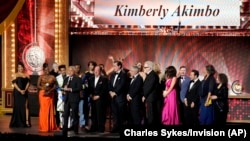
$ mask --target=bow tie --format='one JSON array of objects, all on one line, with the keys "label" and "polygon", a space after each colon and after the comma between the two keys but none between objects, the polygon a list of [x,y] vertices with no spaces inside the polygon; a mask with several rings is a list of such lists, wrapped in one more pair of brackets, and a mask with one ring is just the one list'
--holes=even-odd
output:
[{"label": "bow tie", "polygon": [[194,81],[195,80],[191,80],[190,83],[193,83]]},{"label": "bow tie", "polygon": [[117,75],[120,73],[115,73]]}]

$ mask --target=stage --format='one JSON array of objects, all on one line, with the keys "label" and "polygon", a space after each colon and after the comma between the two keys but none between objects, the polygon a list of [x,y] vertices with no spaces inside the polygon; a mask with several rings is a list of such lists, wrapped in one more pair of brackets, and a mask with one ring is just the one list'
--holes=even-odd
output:
[{"label": "stage", "polygon": [[[79,133],[78,135],[74,135],[73,131],[69,131],[68,136],[68,138],[66,138],[62,137],[62,131],[60,130],[48,133],[45,133],[39,132],[38,127],[38,117],[31,117],[31,121],[32,127],[28,128],[9,128],[9,124],[11,116],[12,115],[0,115],[0,139],[1,141],[6,140],[12,140],[10,141],[17,140],[22,140],[23,138],[34,141],[43,140],[45,141],[49,139],[59,140],[63,139],[72,140],[98,140],[119,140],[119,138],[120,138],[118,133],[111,133],[108,131],[103,132],[105,133],[89,133],[82,131],[79,128]],[[109,130],[109,128],[106,129]]]},{"label": "stage", "polygon": [[[12,115],[0,115],[0,140],[3,141],[22,141],[26,140],[33,141],[47,141],[51,140],[56,141],[61,141],[65,140],[74,141],[99,141],[99,140],[103,141],[107,140],[108,141],[120,141],[125,140],[127,141],[134,138],[134,137],[129,138],[120,137],[120,133],[110,133],[109,130],[111,130],[107,127],[105,132],[103,133],[90,133],[79,130],[79,134],[77,135],[74,134],[73,131],[69,131],[68,136],[69,137],[63,137],[62,135],[62,131],[60,130],[48,133],[45,133],[39,132],[38,127],[38,117],[31,117],[32,127],[28,128],[9,128],[9,124],[11,116]],[[246,123],[228,123],[226,127],[220,128],[219,128],[215,126],[208,127],[210,126],[201,126],[201,128],[194,128],[195,130],[203,132],[208,131],[225,131],[226,134],[228,130],[229,131],[234,130],[238,130],[238,129],[242,130],[246,133],[244,137],[240,136],[240,137],[233,138],[236,139],[249,140],[249,135],[248,135],[250,130],[249,127],[250,124]],[[177,126],[173,128],[173,126],[169,126],[169,127],[166,126],[165,128],[170,131],[174,130],[179,131],[187,130],[192,127],[178,126]],[[166,137],[164,136],[159,135],[158,138],[150,138],[153,139],[166,140]],[[218,138],[220,139],[229,139],[227,134],[224,136]],[[203,136],[193,136],[189,138],[206,138]],[[175,137],[177,138],[173,138],[174,140],[180,137]],[[140,138],[142,139],[149,138],[144,136],[146,138]],[[143,130],[143,128],[140,129]],[[156,128],[151,128],[154,129]]]}]

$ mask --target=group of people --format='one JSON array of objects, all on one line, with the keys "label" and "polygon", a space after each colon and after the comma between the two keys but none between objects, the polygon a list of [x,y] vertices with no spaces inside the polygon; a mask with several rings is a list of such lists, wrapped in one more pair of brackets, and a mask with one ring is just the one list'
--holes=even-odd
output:
[{"label": "group of people", "polygon": [[227,120],[227,115],[229,110],[228,101],[228,79],[226,74],[216,72],[216,71],[213,65],[208,65],[203,68],[202,73],[204,78],[199,79],[200,74],[198,70],[192,69],[189,76],[186,74],[187,70],[186,66],[181,66],[179,72],[179,76],[177,79],[177,91],[179,91],[179,117],[181,123],[185,125],[225,125]]},{"label": "group of people", "polygon": [[[203,74],[204,78],[200,79],[200,74],[198,70],[192,69],[188,77],[186,66],[181,66],[178,72],[174,66],[168,66],[163,75],[155,63],[151,61],[147,61],[143,63],[137,63],[129,68],[124,68],[122,62],[114,60],[113,65],[112,72],[106,73],[103,64],[99,65],[94,61],[89,61],[88,66],[89,70],[83,73],[79,64],[73,65],[66,68],[66,65],[53,64],[53,70],[49,72],[49,66],[45,63],[43,66],[43,74],[39,76],[37,85],[40,105],[39,114],[39,131],[44,132],[49,132],[61,128],[64,136],[67,136],[69,128],[77,135],[80,128],[89,132],[104,132],[107,114],[107,108],[110,107],[112,118],[112,128],[111,132],[118,132],[123,127],[127,125],[146,125],[150,126],[161,125],[212,125],[216,124],[225,125],[226,123],[228,110],[228,82],[227,75],[223,73],[217,73],[213,65],[208,65],[204,67]],[[25,74],[23,63],[18,63],[18,70],[15,78],[12,82],[14,86],[14,104],[10,127],[31,127],[28,109],[27,91],[29,86],[29,76]]]}]

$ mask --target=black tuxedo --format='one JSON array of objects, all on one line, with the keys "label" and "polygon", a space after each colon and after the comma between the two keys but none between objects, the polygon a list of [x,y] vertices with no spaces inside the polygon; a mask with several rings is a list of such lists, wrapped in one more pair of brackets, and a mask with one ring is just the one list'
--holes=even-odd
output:
[{"label": "black tuxedo", "polygon": [[129,107],[131,118],[132,124],[135,125],[140,125],[141,121],[141,115],[140,110],[142,107],[142,100],[143,84],[143,78],[138,74],[133,80],[132,78],[130,85],[129,84],[128,94],[132,99],[133,100],[129,101]]},{"label": "black tuxedo", "polygon": [[[111,100],[111,108],[113,119],[113,130],[114,132],[118,131],[120,127],[126,123],[126,100],[128,76],[127,76],[126,72],[121,70],[119,74],[113,73],[111,74],[109,84],[109,91],[115,92],[117,94]],[[118,75],[116,80],[114,85],[114,81],[117,74]]]},{"label": "black tuxedo", "polygon": [[68,119],[70,115],[70,109],[72,109],[73,127],[74,132],[77,133],[78,133],[79,119],[78,110],[79,112],[79,104],[80,96],[81,86],[82,82],[80,77],[74,75],[71,81],[70,82],[69,77],[65,78],[63,83],[63,87],[68,84],[68,88],[70,88],[73,90],[71,91],[66,91],[65,94],[64,112],[64,117],[63,134],[65,136],[67,136],[68,124]]},{"label": "black tuxedo", "polygon": [[114,100],[117,102],[125,102],[126,100],[126,94],[127,90],[126,88],[128,79],[127,74],[123,71],[121,70],[119,74],[116,75],[118,75],[117,79],[115,83],[115,85],[113,85],[116,74],[117,73],[112,73],[110,77],[109,86],[109,91],[112,91],[116,93],[116,98]]},{"label": "black tuxedo", "polygon": [[82,80],[82,84],[83,83],[85,87],[82,92],[83,92],[83,101],[84,99],[83,106],[83,110],[85,122],[85,124],[86,126],[89,122],[89,118],[90,106],[91,104],[89,98],[90,100],[90,94],[89,90],[90,91],[88,87],[85,85],[89,83],[90,78],[94,76],[94,74],[88,71],[87,71],[84,76]]},{"label": "black tuxedo", "polygon": [[154,102],[158,100],[160,95],[157,92],[158,87],[159,89],[159,76],[153,71],[152,71],[148,74],[147,75],[144,82],[143,89],[144,97],[145,97],[147,102]]},{"label": "black tuxedo", "polygon": [[[184,116],[185,122],[183,122],[187,125],[197,125],[199,122],[198,116],[199,110],[199,88],[201,84],[201,80],[200,82],[199,78],[196,82],[192,82],[194,83],[192,87],[190,88],[191,81],[190,83],[185,97],[187,101],[188,106],[185,106],[184,109]],[[194,108],[192,108],[190,107],[192,102],[194,102]]]},{"label": "black tuxedo", "polygon": [[106,112],[107,107],[108,89],[108,80],[107,78],[103,76],[99,76],[99,81],[98,79],[96,86],[95,83],[95,77],[91,77],[89,83],[89,87],[90,97],[99,96],[101,97],[97,100],[91,100],[91,113],[92,125],[91,130],[94,131],[104,132],[105,130]]},{"label": "black tuxedo", "polygon": [[160,100],[162,97],[162,95],[159,90],[160,90],[159,76],[152,70],[146,77],[144,81],[143,88],[143,95],[145,98],[145,102],[147,106],[146,107],[146,112],[148,119],[147,118],[147,123],[150,125],[154,125],[160,123],[160,107],[161,103]]}]

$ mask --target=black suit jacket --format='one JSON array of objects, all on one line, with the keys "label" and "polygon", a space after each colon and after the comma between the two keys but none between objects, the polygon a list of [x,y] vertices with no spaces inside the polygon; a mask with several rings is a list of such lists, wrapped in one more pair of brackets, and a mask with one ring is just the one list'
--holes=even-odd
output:
[{"label": "black suit jacket", "polygon": [[89,86],[90,94],[93,96],[97,95],[100,96],[100,100],[105,100],[106,102],[108,91],[108,79],[105,77],[104,76],[100,76],[98,81],[95,87],[95,77],[91,77],[89,82]]},{"label": "black suit jacket", "polygon": [[[74,75],[72,80],[71,81],[68,86],[68,88],[71,88],[72,90],[72,92],[66,92],[65,98],[65,102],[79,102],[80,98],[80,93],[82,86],[81,87],[82,83],[81,78],[75,75]],[[69,77],[67,77],[64,79],[63,88],[66,84],[67,86],[68,80],[69,82]]]},{"label": "black suit jacket", "polygon": [[[220,88],[216,87],[216,89],[215,93],[217,97],[218,98],[213,101],[215,103],[215,107],[219,109],[221,111],[228,112],[229,107],[228,106],[228,88],[226,84],[223,84]],[[219,85],[218,83],[217,86]]]},{"label": "black suit jacket", "polygon": [[134,78],[133,82],[131,79],[132,83],[131,82],[128,90],[128,93],[132,99],[132,100],[137,99],[141,100],[143,89],[142,90],[143,86],[143,79],[139,74]]},{"label": "black suit jacket", "polygon": [[128,79],[127,75],[124,71],[120,71],[120,73],[118,75],[115,85],[113,86],[114,81],[116,73],[112,73],[110,77],[109,86],[109,91],[112,91],[116,93],[116,97],[114,97],[117,102],[122,102],[126,101],[127,87],[127,83]]},{"label": "black suit jacket", "polygon": [[200,99],[199,94],[199,88],[201,84],[201,81],[198,79],[193,85],[191,88],[192,89],[189,89],[191,82],[189,85],[185,98],[187,99],[188,105],[189,107],[192,102],[194,102],[197,107],[199,103],[199,97]]},{"label": "black suit jacket", "polygon": [[152,70],[146,77],[144,81],[143,88],[143,94],[146,99],[146,101],[150,102],[154,102],[158,100],[159,100],[160,96],[159,90],[160,88],[159,80],[159,76]]}]

